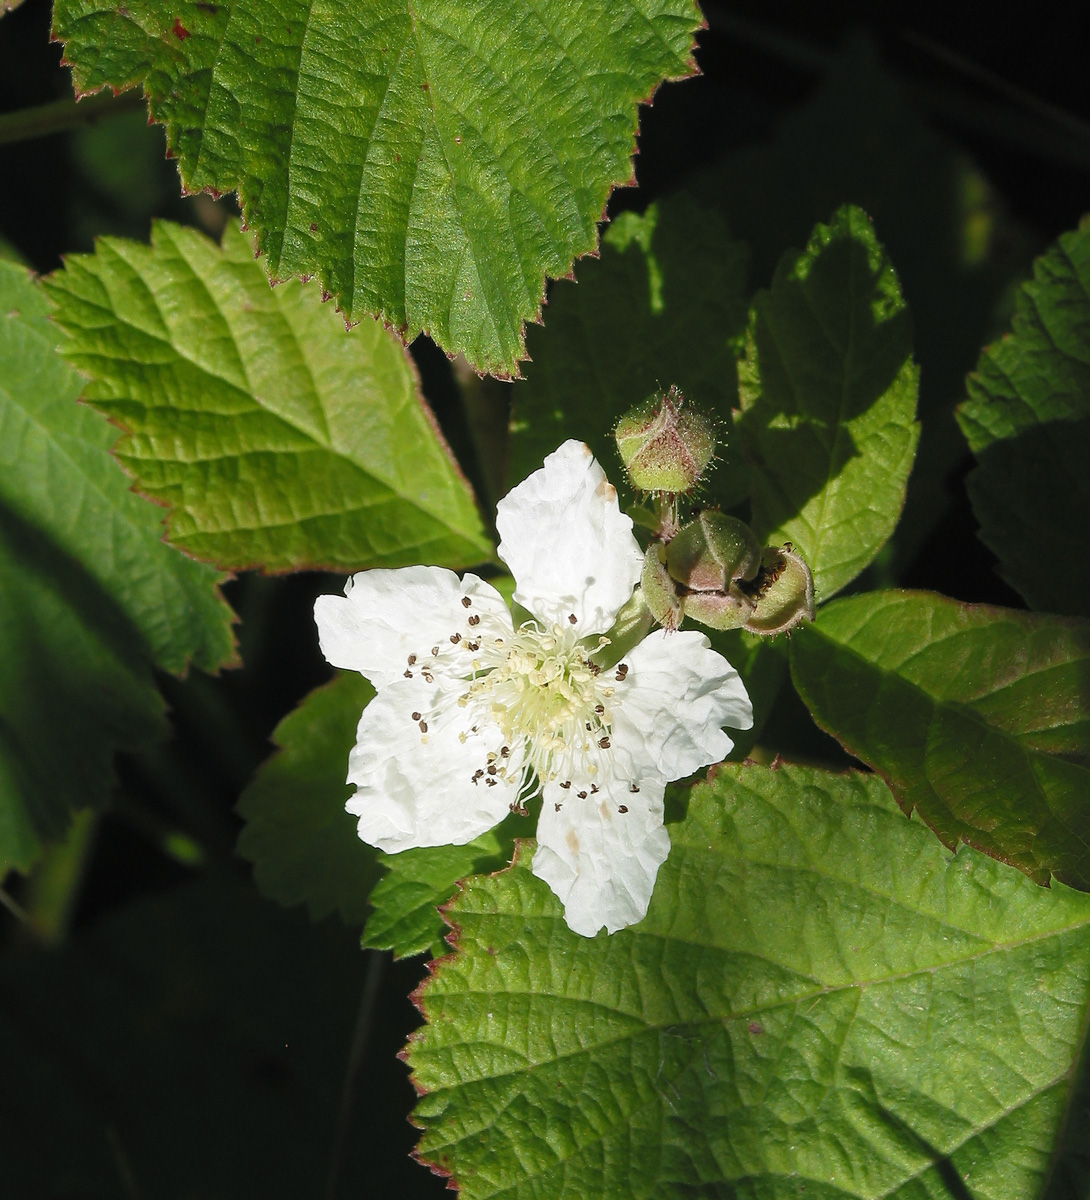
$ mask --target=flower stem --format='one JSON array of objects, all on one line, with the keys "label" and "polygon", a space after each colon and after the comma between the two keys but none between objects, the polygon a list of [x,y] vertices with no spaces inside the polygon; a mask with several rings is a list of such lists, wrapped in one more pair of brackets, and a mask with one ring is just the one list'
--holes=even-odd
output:
[{"label": "flower stem", "polygon": [[68,131],[99,120],[143,108],[146,103],[141,93],[135,89],[116,96],[107,90],[78,101],[74,98],[61,100],[0,115],[0,145],[35,139]]}]

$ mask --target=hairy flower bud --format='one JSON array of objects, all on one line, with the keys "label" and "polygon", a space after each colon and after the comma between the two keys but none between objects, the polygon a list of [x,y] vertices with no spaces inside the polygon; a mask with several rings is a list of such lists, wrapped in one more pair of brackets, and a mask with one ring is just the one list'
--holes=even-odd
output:
[{"label": "hairy flower bud", "polygon": [[726,592],[732,582],[739,579],[748,581],[756,575],[761,562],[761,547],[749,527],[740,520],[715,510],[704,510],[668,543],[666,563],[671,576],[690,590],[698,592]]},{"label": "hairy flower bud", "polygon": [[684,404],[682,393],[674,386],[666,392],[654,395],[622,416],[614,430],[614,435],[621,458],[633,487],[641,491],[669,495],[685,493],[697,486],[715,453],[715,438],[713,422]]},{"label": "hairy flower bud", "polygon": [[683,615],[681,598],[676,584],[669,574],[665,564],[665,548],[661,542],[653,542],[646,551],[641,578],[641,591],[648,608],[656,621],[665,629],[675,630],[679,627]]},{"label": "hairy flower bud", "polygon": [[757,586],[751,593],[754,599],[754,610],[744,627],[751,633],[769,636],[788,631],[804,620],[814,620],[815,610],[813,579],[809,567],[788,542],[781,548],[768,547],[763,553],[761,569],[755,582]]},{"label": "hairy flower bud", "polygon": [[683,602],[684,616],[714,629],[725,630],[746,626],[754,612],[754,602],[735,588],[722,591],[693,592],[685,594]]}]

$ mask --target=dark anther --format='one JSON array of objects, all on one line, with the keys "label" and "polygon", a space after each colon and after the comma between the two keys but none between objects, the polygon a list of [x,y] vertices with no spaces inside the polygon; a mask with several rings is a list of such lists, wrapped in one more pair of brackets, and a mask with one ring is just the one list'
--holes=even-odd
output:
[{"label": "dark anther", "polygon": [[574,625],[577,624],[577,618],[575,614],[569,614],[568,620],[570,624]]},{"label": "dark anther", "polygon": [[603,705],[600,704],[595,706],[595,712],[601,715],[605,711]]},{"label": "dark anther", "polygon": [[469,608],[472,603],[471,599],[467,596],[463,596],[461,602],[464,608]]},{"label": "dark anther", "polygon": [[609,737],[602,737],[598,742],[599,748],[605,749],[610,748],[611,743]]},{"label": "dark anther", "polygon": [[597,676],[600,674],[601,668],[596,664],[592,662],[588,662],[586,665],[588,666],[593,676]]},{"label": "dark anther", "polygon": [[484,769],[477,769],[473,776],[474,781],[480,779],[484,774]]},{"label": "dark anther", "polygon": [[480,649],[480,644],[479,640],[475,640],[477,641],[467,642],[467,646],[470,650],[475,652]]},{"label": "dark anther", "polygon": [[592,725],[590,722],[586,722],[585,727],[587,731],[591,731],[592,729]]},{"label": "dark anther", "polygon": [[485,780],[488,786],[496,786],[497,780],[491,777],[487,777]]},{"label": "dark anther", "polygon": [[615,677],[617,681],[623,681],[627,676],[629,669],[628,664],[622,663],[618,665]]},{"label": "dark anther", "polygon": [[450,640],[452,644],[458,644],[461,640],[461,634],[456,632],[450,636]]},{"label": "dark anther", "polygon": [[639,793],[640,789],[636,784],[632,783],[630,786],[630,791],[634,794]]},{"label": "dark anther", "polygon": [[598,793],[599,789],[596,784],[592,784],[590,788],[590,793],[593,795]]},{"label": "dark anther", "polygon": [[561,811],[562,805],[560,802],[554,802],[554,810],[557,812]]},{"label": "dark anther", "polygon": [[577,796],[581,799],[587,798],[588,793],[585,791],[580,791]]},{"label": "dark anther", "polygon": [[510,748],[507,746],[502,746],[500,753],[501,757],[505,759],[509,757],[510,753]]},{"label": "dark anther", "polygon": [[488,774],[492,776],[496,775],[497,771],[495,764],[490,764],[487,769]]},{"label": "dark anther", "polygon": [[618,811],[623,814],[628,812],[628,806],[620,805]]},{"label": "dark anther", "polygon": [[408,657],[408,663],[410,666],[415,665],[418,657],[414,654],[410,654]]},{"label": "dark anther", "polygon": [[438,656],[439,652],[439,646],[437,645],[432,647],[431,652],[433,656]]},{"label": "dark anther", "polygon": [[411,670],[406,669],[404,673],[404,677],[409,679],[413,678],[413,674]]},{"label": "dark anther", "polygon": [[427,733],[428,729],[428,726],[425,720],[420,720],[418,724],[421,733]]},{"label": "dark anther", "polygon": [[479,615],[473,614],[468,619],[468,624],[471,626],[475,626],[479,624],[480,620]]},{"label": "dark anther", "polygon": [[421,712],[413,712],[411,715],[413,721],[415,722],[421,720],[422,716]]},{"label": "dark anther", "polygon": [[559,782],[559,787],[563,789],[570,789],[572,785],[571,780],[563,781]]}]

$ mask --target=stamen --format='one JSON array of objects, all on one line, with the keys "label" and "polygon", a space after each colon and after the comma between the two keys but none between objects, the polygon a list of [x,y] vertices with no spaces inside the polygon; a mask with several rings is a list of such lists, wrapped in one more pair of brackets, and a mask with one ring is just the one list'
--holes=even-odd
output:
[{"label": "stamen", "polygon": [[457,632],[452,634],[449,639],[452,644],[458,644],[461,640],[462,635]]},{"label": "stamen", "polygon": [[478,614],[474,614],[469,616],[468,621],[469,626],[477,626],[480,622],[480,618]]},{"label": "stamen", "polygon": [[630,791],[635,794],[635,793],[639,793],[640,789],[634,782],[630,786]]},{"label": "stamen", "polygon": [[418,725],[420,732],[426,734],[428,730],[428,726],[426,721],[420,720],[418,723]]},{"label": "stamen", "polygon": [[411,715],[412,721],[417,722],[421,720],[422,714],[419,712],[414,711]]},{"label": "stamen", "polygon": [[575,614],[569,614],[568,619],[569,623],[573,626],[577,624],[577,618]]},{"label": "stamen", "polygon": [[618,811],[623,814],[628,812],[628,808],[624,805],[619,805]]},{"label": "stamen", "polygon": [[461,602],[464,608],[468,608],[472,605],[472,600],[467,596],[463,596]]},{"label": "stamen", "polygon": [[418,657],[414,654],[408,654],[408,662],[409,666],[415,665]]}]

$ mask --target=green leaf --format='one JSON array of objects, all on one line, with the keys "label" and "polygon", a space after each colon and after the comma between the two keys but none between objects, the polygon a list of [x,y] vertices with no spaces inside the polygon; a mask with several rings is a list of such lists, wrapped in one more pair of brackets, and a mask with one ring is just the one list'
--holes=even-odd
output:
[{"label": "green leaf", "polygon": [[152,682],[152,665],[182,673],[190,662],[211,670],[233,660],[232,614],[216,589],[221,577],[214,569],[191,561],[163,542],[162,511],[134,495],[110,452],[118,433],[102,416],[77,403],[82,381],[56,354],[57,335],[44,292],[23,267],[0,260],[0,646],[0,876],[11,866],[25,870],[39,854],[42,841],[62,837],[74,809],[106,803],[113,781],[112,759],[116,749],[136,749],[165,732],[162,702]]},{"label": "green leaf", "polygon": [[154,119],[164,122],[187,189],[238,190],[245,219],[256,231],[272,277],[317,276],[353,319],[377,315],[411,339],[424,329],[448,352],[461,351],[479,369],[511,374],[524,354],[524,322],[538,317],[546,275],[565,275],[574,257],[596,249],[598,223],[611,188],[630,179],[638,107],[664,78],[691,75],[693,35],[701,20],[692,0],[571,0],[563,5],[437,1],[330,4],[291,0],[273,10],[256,0],[211,4],[196,0],[135,0],[120,7],[109,0],[59,0],[53,17],[79,92],[143,84]]},{"label": "green leaf", "polygon": [[378,858],[386,873],[375,886],[370,898],[373,908],[361,941],[365,948],[392,950],[396,959],[428,952],[435,958],[444,953],[443,935],[446,929],[438,908],[452,898],[460,881],[471,875],[499,870],[511,861],[514,846],[515,818],[509,818],[502,825],[465,845],[416,848],[396,854],[379,853]]},{"label": "green leaf", "polygon": [[811,566],[818,601],[830,598],[872,561],[897,524],[919,434],[915,419],[918,373],[912,358],[910,318],[896,277],[866,215],[859,208],[842,207],[829,226],[817,226],[805,253],[790,252],[781,260],[770,291],[760,293],[752,306],[744,361],[738,367],[742,410],[737,423],[753,463],[753,522],[757,535],[768,542],[791,541]]},{"label": "green leaf", "polygon": [[1090,624],[984,606],[966,605],[929,593],[877,592],[844,599],[822,610],[815,625],[799,632],[790,645],[793,682],[819,725],[886,778],[906,812],[915,809],[949,848],[961,841],[1019,868],[1041,884],[1051,875],[1074,887],[1090,891]]},{"label": "green leaf", "polygon": [[319,920],[336,911],[348,925],[362,926],[366,917],[368,895],[380,874],[376,851],[358,839],[355,818],[345,811],[345,803],[354,789],[345,782],[348,760],[362,711],[375,693],[368,682],[355,672],[342,672],[330,683],[313,691],[275,730],[272,737],[279,750],[261,769],[239,798],[237,810],[246,822],[238,843],[238,853],[254,865],[254,877],[261,894],[286,906],[305,904],[312,919]]},{"label": "green leaf", "polygon": [[[732,240],[721,215],[681,194],[652,205],[644,215],[623,212],[604,234],[601,258],[580,263],[575,282],[557,282],[550,295],[545,328],[530,330],[528,346],[533,361],[526,369],[526,381],[514,389],[510,475],[514,484],[537,468],[545,456],[570,436],[586,440],[616,483],[623,483],[611,432],[619,416],[657,390],[677,384],[691,403],[720,415],[726,430],[737,399],[737,360],[746,320],[745,280],[748,256],[744,245]],[[734,504],[749,492],[746,472],[727,435],[721,454],[725,459],[709,480],[709,489],[724,505]]]},{"label": "green leaf", "polygon": [[57,321],[71,337],[63,350],[71,362],[92,377],[83,394],[128,431],[116,452],[145,494],[171,507],[167,522],[171,542],[198,556],[235,569],[256,566],[278,570],[317,566],[345,569],[427,562],[453,566],[469,566],[492,556],[472,495],[436,428],[405,350],[375,321],[365,321],[348,335],[332,307],[320,305],[317,290],[293,283],[271,291],[246,238],[231,224],[220,249],[198,232],[161,222],[154,225],[151,246],[103,238],[92,256],[72,256],[47,285],[58,303]]},{"label": "green leaf", "polygon": [[407,1050],[419,1100],[420,1157],[453,1176],[465,1200],[494,1196],[668,1200],[681,1196],[767,1198],[991,1197],[1037,1200],[1057,1138],[1090,1002],[1090,898],[1057,885],[1050,891],[968,848],[951,858],[921,825],[905,819],[879,778],[802,768],[729,765],[692,792],[686,821],[671,828],[672,852],[661,870],[646,920],[613,936],[584,939],[566,929],[558,900],[530,871],[527,852],[508,873],[469,881],[450,909],[456,954],[438,965],[418,995],[427,1023]]},{"label": "green leaf", "polygon": [[1078,230],[1064,235],[1035,265],[1033,279],[1019,290],[1012,333],[983,351],[975,373],[967,381],[969,398],[958,408],[959,423],[980,465],[968,478],[969,494],[981,527],[980,536],[1000,560],[1002,574],[1033,608],[1090,617],[1090,558],[1080,551],[1090,524],[1090,484],[1086,470],[1090,457],[1090,221],[1084,221]]}]

